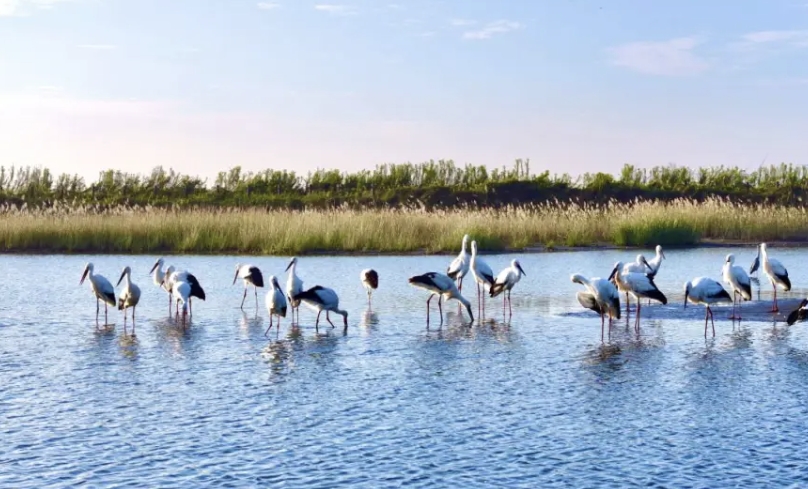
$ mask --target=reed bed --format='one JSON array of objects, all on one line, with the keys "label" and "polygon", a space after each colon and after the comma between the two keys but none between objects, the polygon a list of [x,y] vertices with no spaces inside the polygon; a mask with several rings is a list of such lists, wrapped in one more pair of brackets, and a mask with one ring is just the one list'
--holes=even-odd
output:
[{"label": "reed bed", "polygon": [[518,250],[535,247],[579,247],[605,245],[631,246],[670,245],[694,245],[706,240],[719,240],[747,242],[804,240],[808,235],[808,213],[805,208],[764,205],[740,205],[720,199],[712,199],[702,203],[681,199],[667,203],[655,202],[611,203],[600,206],[548,204],[492,209],[461,209],[426,211],[417,209],[297,211],[222,208],[217,210],[181,209],[168,210],[144,207],[128,207],[99,211],[91,207],[57,207],[44,210],[0,208],[0,250],[7,252],[92,253],[193,253],[206,254],[239,253],[274,255],[294,255],[310,253],[392,253],[456,251],[464,233],[470,234],[482,249],[491,251]]}]

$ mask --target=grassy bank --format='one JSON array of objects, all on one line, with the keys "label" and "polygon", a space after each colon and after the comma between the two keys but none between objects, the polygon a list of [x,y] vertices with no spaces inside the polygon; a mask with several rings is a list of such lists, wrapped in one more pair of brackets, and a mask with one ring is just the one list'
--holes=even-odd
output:
[{"label": "grassy bank", "polygon": [[451,210],[430,212],[410,210],[337,210],[331,211],[191,210],[119,209],[98,213],[90,210],[6,211],[0,213],[0,250],[7,252],[104,253],[238,253],[292,255],[316,252],[426,252],[457,251],[463,233],[469,233],[484,250],[523,249],[536,246],[575,246],[616,245],[620,246],[693,245],[705,240],[745,241],[750,242],[804,240],[808,233],[808,212],[803,208],[762,205],[740,205],[713,199],[701,204],[686,200],[663,203],[610,204],[602,207],[544,205],[513,207],[497,210]]}]

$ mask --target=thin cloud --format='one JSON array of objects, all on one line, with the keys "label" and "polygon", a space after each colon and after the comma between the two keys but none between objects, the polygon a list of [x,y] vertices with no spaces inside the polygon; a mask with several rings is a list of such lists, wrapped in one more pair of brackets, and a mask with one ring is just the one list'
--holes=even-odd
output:
[{"label": "thin cloud", "polygon": [[450,24],[455,27],[459,27],[475,25],[476,21],[474,20],[458,18],[459,19],[452,19],[450,20]]},{"label": "thin cloud", "polygon": [[645,74],[667,76],[685,76],[696,75],[709,69],[709,63],[694,52],[695,48],[704,42],[700,39],[694,36],[673,39],[659,42],[637,42],[625,44],[608,49],[612,64]]},{"label": "thin cloud", "polygon": [[741,37],[745,42],[754,44],[775,43],[782,43],[804,45],[808,42],[808,30],[770,30],[768,31],[761,31],[748,33]]},{"label": "thin cloud", "polygon": [[478,30],[468,31],[463,34],[463,39],[476,40],[484,40],[489,39],[496,35],[507,33],[522,28],[521,24],[517,22],[505,20],[498,20],[487,24]]},{"label": "thin cloud", "polygon": [[336,4],[318,4],[314,6],[314,9],[319,11],[324,12],[335,15],[349,15],[355,13],[355,7],[346,5]]},{"label": "thin cloud", "polygon": [[270,2],[259,2],[258,4],[257,2],[257,7],[262,10],[269,10],[276,9],[280,7],[280,3]]},{"label": "thin cloud", "polygon": [[41,10],[52,9],[56,4],[79,1],[81,0],[0,0],[0,17],[5,16],[25,16],[29,15],[25,7],[32,7]]}]

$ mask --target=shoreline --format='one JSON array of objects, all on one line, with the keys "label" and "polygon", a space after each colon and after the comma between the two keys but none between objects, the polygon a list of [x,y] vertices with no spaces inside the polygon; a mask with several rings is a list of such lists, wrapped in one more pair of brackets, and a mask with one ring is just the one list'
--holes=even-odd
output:
[{"label": "shoreline", "polygon": [[[0,251],[0,256],[23,256],[56,255],[72,256],[83,255],[172,256],[254,256],[259,257],[318,256],[349,257],[378,256],[454,256],[461,250],[459,244],[456,251],[429,251],[425,250],[407,251],[352,251],[318,250],[302,252],[295,254],[268,254],[234,250],[230,251],[210,253],[202,252],[179,252],[167,250],[160,251],[140,252],[73,251],[5,250]],[[481,254],[489,255],[558,253],[615,250],[651,250],[656,246],[623,246],[604,243],[600,244],[579,246],[547,246],[539,245],[520,248],[507,248],[499,250],[490,250],[480,249]],[[662,245],[664,249],[681,250],[712,248],[756,248],[760,242],[725,240],[704,240],[694,244]],[[808,237],[804,240],[770,240],[765,243],[781,248],[808,248]]]}]

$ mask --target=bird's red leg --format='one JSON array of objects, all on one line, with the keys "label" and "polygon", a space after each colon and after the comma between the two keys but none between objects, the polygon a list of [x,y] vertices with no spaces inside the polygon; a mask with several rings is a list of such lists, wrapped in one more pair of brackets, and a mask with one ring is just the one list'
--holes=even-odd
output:
[{"label": "bird's red leg", "polygon": [[442,296],[443,295],[439,296],[439,300],[438,302],[441,324],[443,323],[442,308]]},{"label": "bird's red leg", "polygon": [[771,312],[775,313],[779,311],[779,309],[777,303],[777,289],[775,284],[773,284],[774,297],[773,302],[773,306]]},{"label": "bird's red leg", "polygon": [[430,306],[430,302],[434,295],[430,295],[428,299],[427,300],[427,327],[429,324]]},{"label": "bird's red leg", "polygon": [[708,310],[710,313],[710,317],[711,321],[712,329],[713,336],[715,336],[715,329],[714,322],[714,318],[712,310],[711,310],[708,305]]},{"label": "bird's red leg", "polygon": [[327,313],[327,317],[326,315],[327,320],[332,327],[332,328],[334,327],[333,323],[330,319],[330,315],[328,310]]},{"label": "bird's red leg", "polygon": [[322,311],[320,311],[322,310],[318,311],[318,315],[317,315],[315,327],[317,328],[319,323],[319,318]]},{"label": "bird's red leg", "polygon": [[[270,316],[270,321],[269,326],[266,330],[265,332],[265,336],[267,336],[268,333],[271,328],[272,328],[273,324],[273,317],[271,313]],[[279,318],[278,320],[280,320]]]},{"label": "bird's red leg", "polygon": [[707,308],[705,311],[705,322],[704,333],[705,339],[707,336],[707,331],[709,312],[709,306],[707,306]]},{"label": "bird's red leg", "polygon": [[135,336],[135,312],[136,306],[133,306],[132,309],[132,336]]},{"label": "bird's red leg", "polygon": [[604,331],[605,321],[603,311],[601,311],[601,340],[603,343],[604,339]]}]

